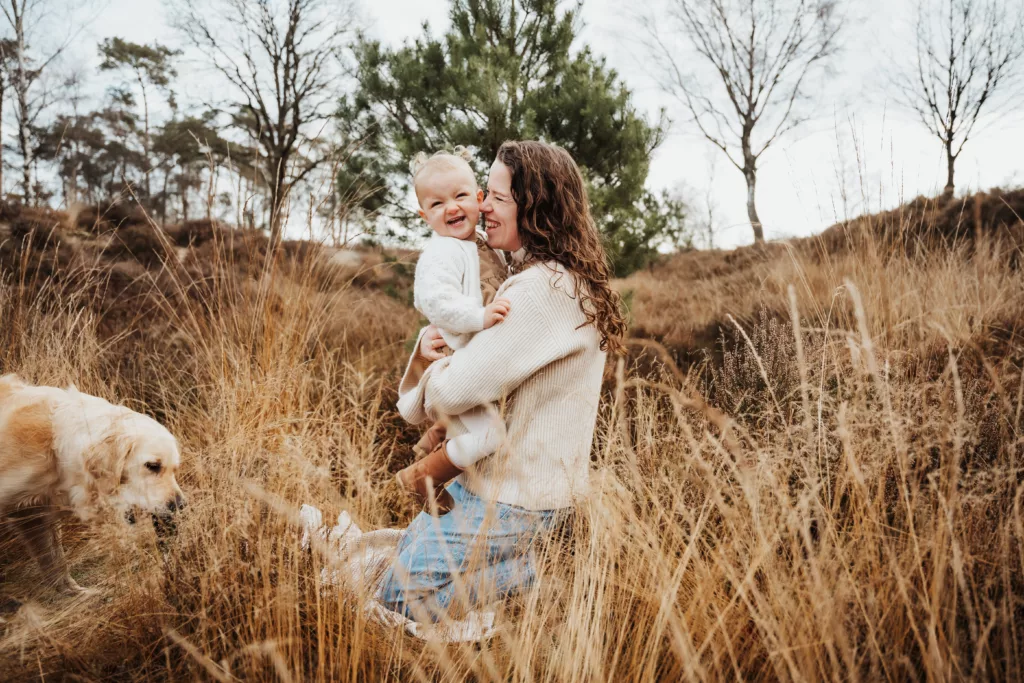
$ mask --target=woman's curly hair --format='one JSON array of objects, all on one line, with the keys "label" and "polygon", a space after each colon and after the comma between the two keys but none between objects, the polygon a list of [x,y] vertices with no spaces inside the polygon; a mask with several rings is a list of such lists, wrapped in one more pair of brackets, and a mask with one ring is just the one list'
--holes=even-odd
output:
[{"label": "woman's curly hair", "polygon": [[611,269],[596,226],[591,214],[586,188],[580,169],[568,152],[561,148],[537,141],[506,141],[499,149],[497,159],[510,169],[512,178],[511,191],[517,206],[517,223],[519,237],[527,255],[527,263],[551,260],[557,261],[576,277],[581,308],[589,324],[594,324],[601,336],[600,349],[619,354],[624,348],[621,341],[626,329],[620,297],[610,286]]}]

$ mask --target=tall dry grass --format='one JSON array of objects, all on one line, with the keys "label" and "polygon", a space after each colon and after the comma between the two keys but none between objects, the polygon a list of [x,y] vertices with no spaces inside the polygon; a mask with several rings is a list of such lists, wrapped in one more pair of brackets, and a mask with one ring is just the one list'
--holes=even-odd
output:
[{"label": "tall dry grass", "polygon": [[[8,271],[0,291],[0,372],[19,371],[34,381],[78,386],[159,416],[180,439],[185,453],[183,484],[192,501],[173,535],[159,538],[147,524],[75,529],[69,542],[75,577],[99,594],[76,600],[57,599],[31,587],[31,566],[8,560],[3,590],[33,599],[0,630],[0,670],[7,679],[144,680],[724,680],[1010,679],[1022,676],[1024,568],[1021,449],[1024,349],[1017,330],[1024,315],[1024,283],[1004,242],[982,238],[974,245],[915,252],[887,247],[869,236],[859,248],[826,253],[775,246],[775,251],[739,253],[749,269],[724,267],[700,280],[678,273],[679,263],[619,284],[630,292],[634,328],[666,344],[637,339],[647,358],[644,373],[612,364],[593,452],[593,492],[577,506],[569,533],[543,544],[539,585],[504,607],[499,636],[480,646],[427,644],[365,621],[359,596],[321,586],[321,557],[300,552],[294,512],[303,501],[350,512],[364,528],[399,525],[412,518],[391,483],[391,472],[408,461],[412,433],[393,413],[394,385],[418,318],[400,301],[281,259],[250,269],[222,268],[198,278],[163,258],[163,265],[136,273],[147,285],[135,329],[110,332],[96,299],[109,269],[71,259],[74,276],[28,287],[24,271]],[[724,349],[711,345],[730,328]]]}]

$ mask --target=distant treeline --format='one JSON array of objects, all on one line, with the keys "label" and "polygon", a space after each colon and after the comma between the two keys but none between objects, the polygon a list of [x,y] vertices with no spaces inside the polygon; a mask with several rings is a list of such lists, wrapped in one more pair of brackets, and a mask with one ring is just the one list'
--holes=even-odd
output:
[{"label": "distant treeline", "polygon": [[[701,135],[725,155],[747,181],[745,204],[755,241],[764,239],[756,204],[757,174],[766,151],[816,114],[824,81],[838,77],[836,56],[854,39],[853,5],[839,0],[665,0],[623,24],[647,49],[649,66],[672,105],[653,119],[636,109],[629,88],[579,36],[581,4],[546,0],[451,0],[446,32],[430,31],[393,49],[363,35],[353,1],[301,0],[261,3],[238,0],[173,0],[170,10],[182,49],[114,37],[95,45],[112,84],[102,95],[63,59],[70,45],[87,40],[87,32],[68,32],[64,43],[49,40],[62,16],[45,0],[4,5],[0,28],[0,122],[6,111],[15,125],[5,132],[0,187],[10,200],[54,206],[121,200],[138,204],[160,223],[217,217],[280,237],[286,224],[312,226],[337,244],[365,234],[397,238],[417,233],[408,199],[408,159],[416,153],[466,145],[475,153],[481,177],[504,139],[537,138],[563,145],[576,158],[588,180],[593,211],[620,276],[644,265],[659,249],[692,245],[698,224],[680,193],[653,193],[646,186],[651,156],[672,126]],[[954,193],[954,164],[976,127],[1016,104],[1023,52],[1024,10],[1013,0],[921,0],[905,65],[895,65],[885,87],[938,138],[947,154],[947,194]],[[181,106],[176,96],[194,72],[211,84],[200,105]],[[710,243],[714,228],[710,221],[699,232]]]}]

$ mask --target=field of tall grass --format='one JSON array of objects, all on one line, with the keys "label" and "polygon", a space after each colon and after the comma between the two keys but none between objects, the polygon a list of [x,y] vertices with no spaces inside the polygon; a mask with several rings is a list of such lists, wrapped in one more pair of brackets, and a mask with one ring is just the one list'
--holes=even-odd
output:
[{"label": "field of tall grass", "polygon": [[361,596],[321,584],[322,555],[300,551],[296,510],[309,501],[332,515],[347,509],[364,529],[404,525],[415,514],[398,495],[391,474],[409,462],[416,433],[394,411],[396,380],[420,321],[407,302],[412,256],[366,251],[359,266],[330,266],[330,252],[294,243],[270,254],[262,237],[202,223],[163,229],[86,214],[8,212],[0,216],[0,373],[17,372],[33,382],[77,387],[158,417],[180,439],[185,457],[181,482],[191,501],[172,533],[157,534],[148,523],[66,527],[65,540],[76,579],[96,592],[76,599],[58,598],[33,583],[33,568],[9,542],[0,561],[0,596],[15,595],[26,604],[0,621],[0,678],[7,680],[521,680],[525,681],[1014,679],[1024,676],[1024,279],[1020,271],[1019,192],[931,206],[924,202],[838,226],[819,238],[727,252],[686,252],[617,284],[630,309],[632,336],[628,358],[610,361],[593,454],[593,493],[577,506],[568,530],[542,546],[539,585],[503,606],[498,636],[478,646],[426,643],[367,621]]}]

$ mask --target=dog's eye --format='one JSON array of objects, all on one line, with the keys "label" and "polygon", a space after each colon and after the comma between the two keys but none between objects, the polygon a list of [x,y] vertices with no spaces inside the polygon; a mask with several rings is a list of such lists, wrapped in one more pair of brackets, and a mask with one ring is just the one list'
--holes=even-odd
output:
[{"label": "dog's eye", "polygon": [[162,469],[162,464],[159,462],[146,462],[145,465],[146,469],[155,474],[159,474]]}]

